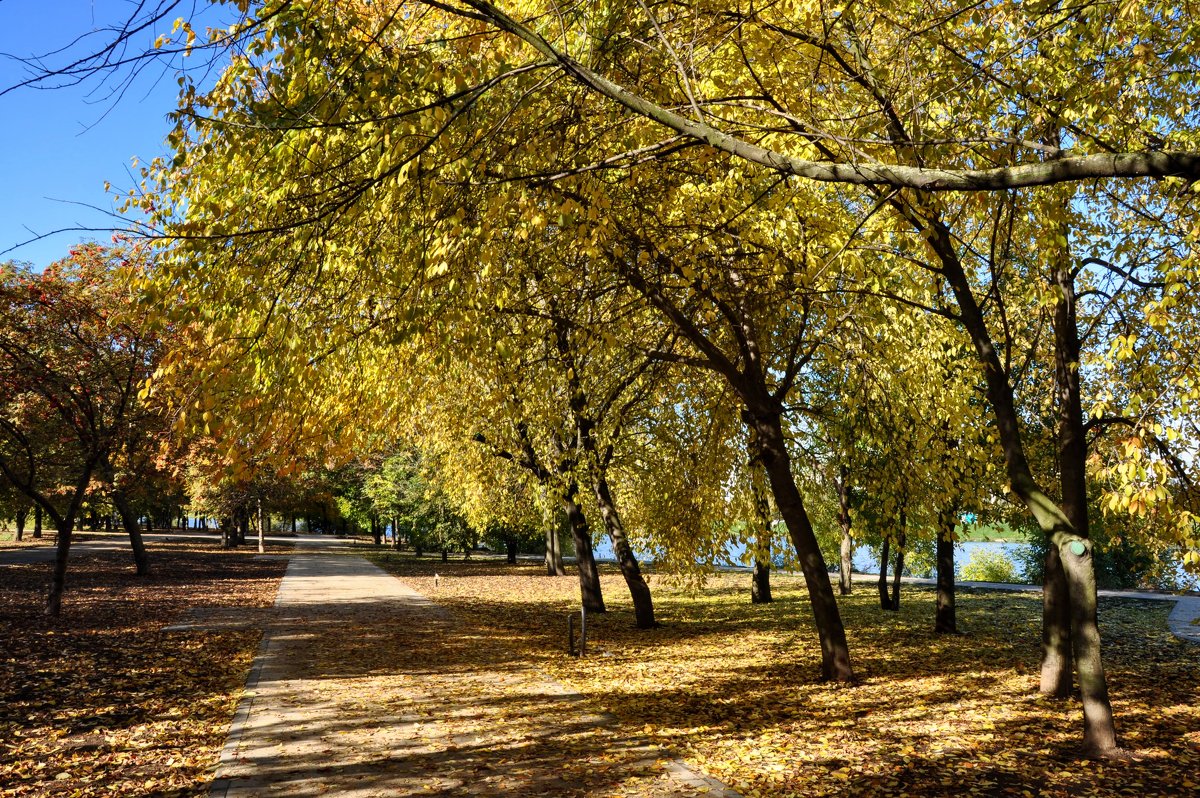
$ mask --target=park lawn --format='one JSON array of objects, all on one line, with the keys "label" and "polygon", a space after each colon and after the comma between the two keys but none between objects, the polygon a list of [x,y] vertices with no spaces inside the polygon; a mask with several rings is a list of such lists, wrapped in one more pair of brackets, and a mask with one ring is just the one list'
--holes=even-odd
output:
[{"label": "park lawn", "polygon": [[1119,734],[1131,756],[1124,761],[1090,762],[1078,756],[1081,722],[1078,702],[1061,703],[1036,695],[1040,607],[1038,597],[990,592],[959,594],[960,637],[932,634],[933,592],[906,586],[900,614],[881,613],[870,589],[840,599],[859,682],[849,686],[818,682],[819,654],[801,579],[773,574],[774,604],[750,605],[747,574],[720,574],[696,595],[672,587],[663,576],[650,577],[661,628],[639,633],[619,574],[607,572],[603,581],[609,614],[589,617],[590,657],[579,661],[564,654],[568,612],[578,604],[575,578],[547,578],[535,566],[509,566],[493,561],[444,563],[384,553],[376,559],[426,595],[447,606],[493,644],[520,647],[528,660],[585,695],[594,708],[614,714],[621,724],[666,747],[748,796],[881,795],[1191,795],[1200,789],[1200,651],[1167,632],[1168,602],[1102,600],[1102,629]]},{"label": "park lawn", "polygon": [[166,632],[163,627],[182,618],[190,607],[265,607],[272,602],[287,560],[255,560],[251,551],[222,552],[212,543],[165,543],[149,542],[152,574],[146,579],[133,576],[128,552],[88,552],[72,558],[61,617],[51,620],[41,614],[50,564],[0,566],[0,796],[204,796],[261,633],[257,630],[210,632]]},{"label": "park lawn", "polygon": [[1029,542],[1028,534],[1018,529],[1014,529],[1004,522],[995,523],[978,523],[966,525],[958,535],[958,540],[964,542],[996,542],[1025,543]]}]

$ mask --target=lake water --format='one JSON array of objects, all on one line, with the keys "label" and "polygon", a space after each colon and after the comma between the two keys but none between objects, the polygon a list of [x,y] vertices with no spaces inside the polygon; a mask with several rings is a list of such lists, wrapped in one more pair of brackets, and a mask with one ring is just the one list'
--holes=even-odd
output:
[{"label": "lake water", "polygon": [[[1022,573],[1021,562],[1016,555],[1021,549],[1028,548],[1028,544],[1003,542],[961,542],[956,544],[955,557],[955,565],[956,575],[975,552],[999,553],[1005,556],[1013,565],[1018,574]],[[862,547],[856,547],[852,562],[854,571],[873,575],[878,573],[878,550]],[[595,541],[595,556],[597,560],[610,562],[615,560],[610,541],[606,538],[600,538]],[[728,565],[741,565],[741,555],[744,551],[744,547],[738,545],[729,547]],[[639,559],[645,559],[645,553],[638,553]]]},{"label": "lake water", "polygon": [[[960,542],[955,545],[955,565],[956,577],[960,576],[963,567],[976,552],[995,553],[1001,554],[1013,564],[1015,572],[1020,576],[1024,576],[1023,559],[1018,555],[1022,550],[1030,548],[1028,543],[994,542]],[[854,571],[866,574],[878,574],[878,549],[857,546],[852,561]],[[613,562],[614,558],[611,544],[606,537],[595,540],[595,555],[597,560]],[[729,546],[729,556],[727,565],[742,565],[740,556],[744,550],[744,546]],[[1175,563],[1180,587],[1193,584],[1194,577],[1187,575],[1181,563]],[[646,560],[645,553],[635,552],[641,560]]]}]

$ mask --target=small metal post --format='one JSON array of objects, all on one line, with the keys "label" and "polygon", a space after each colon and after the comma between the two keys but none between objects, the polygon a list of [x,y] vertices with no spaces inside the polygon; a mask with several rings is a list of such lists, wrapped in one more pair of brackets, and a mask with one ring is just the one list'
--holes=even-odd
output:
[{"label": "small metal post", "polygon": [[582,658],[586,656],[587,633],[586,618],[586,606],[581,606],[581,610],[580,614],[581,620],[581,625],[579,649],[579,657]]},{"label": "small metal post", "polygon": [[576,617],[575,613],[570,613],[568,617],[568,654],[572,656],[582,657],[586,656],[586,641],[587,637],[586,626],[586,608],[582,607],[579,614],[580,622],[580,629],[579,644],[576,648],[575,639],[575,621]]}]

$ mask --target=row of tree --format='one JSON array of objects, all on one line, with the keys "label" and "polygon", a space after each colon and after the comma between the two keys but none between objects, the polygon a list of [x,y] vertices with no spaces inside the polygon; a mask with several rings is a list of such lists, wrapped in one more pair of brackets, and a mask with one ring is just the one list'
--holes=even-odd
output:
[{"label": "row of tree", "polygon": [[[740,536],[755,552],[762,598],[779,518],[795,565],[806,578],[826,679],[852,680],[852,658],[819,535],[821,509],[840,532],[843,576],[857,525],[872,524],[900,557],[920,535],[935,541],[946,602],[956,517],[1018,506],[1045,545],[1042,690],[1065,697],[1077,671],[1089,752],[1117,752],[1096,614],[1094,507],[1128,520],[1120,533],[1197,568],[1195,420],[1200,383],[1195,356],[1199,159],[1195,25],[1187,11],[1161,4],[1078,5],[940,2],[663,6],[464,1],[238,3],[239,20],[202,43],[186,23],[164,52],[210,47],[224,68],[201,88],[184,78],[169,157],[148,166],[128,205],[148,213],[147,229],[169,243],[141,287],[173,340],[147,389],[185,435],[211,440],[211,463],[238,478],[268,467],[299,474],[298,452],[341,463],[405,440],[436,465],[442,491],[473,522],[560,512],[568,519],[586,607],[604,608],[591,551],[594,522],[610,537],[642,626],[653,625],[653,605],[633,549],[684,570]],[[108,68],[104,53],[71,69]],[[938,628],[954,628],[945,603]]]}]

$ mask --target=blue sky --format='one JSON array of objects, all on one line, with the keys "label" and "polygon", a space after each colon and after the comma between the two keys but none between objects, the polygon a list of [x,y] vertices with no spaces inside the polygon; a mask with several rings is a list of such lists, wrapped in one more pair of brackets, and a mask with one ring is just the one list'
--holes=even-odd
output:
[{"label": "blue sky", "polygon": [[[121,224],[110,215],[114,205],[103,186],[107,179],[115,190],[137,184],[131,160],[136,155],[145,162],[165,151],[166,116],[174,107],[177,88],[175,77],[160,66],[146,71],[118,98],[112,97],[112,87],[93,80],[81,86],[43,90],[24,88],[0,97],[0,254],[0,260],[28,261],[40,268],[63,256],[74,243],[84,240],[108,241],[111,233],[69,231],[5,252],[25,240],[63,228],[110,228]],[[77,36],[97,30],[129,14],[134,5],[128,0],[0,0],[0,53],[25,57],[61,48]],[[25,68],[8,58],[0,56],[0,90],[20,80]],[[154,36],[147,34],[147,46]]]}]

